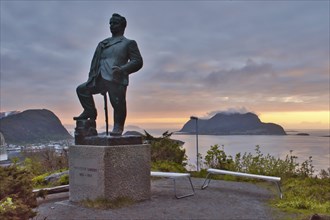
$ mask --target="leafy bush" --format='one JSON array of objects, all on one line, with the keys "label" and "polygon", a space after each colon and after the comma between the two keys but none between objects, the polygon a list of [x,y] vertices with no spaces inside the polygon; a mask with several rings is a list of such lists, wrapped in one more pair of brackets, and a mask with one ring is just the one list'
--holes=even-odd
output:
[{"label": "leafy bush", "polygon": [[151,170],[157,171],[168,172],[176,172],[183,173],[188,171],[181,165],[177,163],[169,161],[155,161],[157,162],[153,162],[152,165]]},{"label": "leafy bush", "polygon": [[0,188],[0,219],[28,219],[33,217],[37,214],[31,209],[36,207],[37,203],[36,198],[32,191],[33,189],[32,177],[31,173],[24,169],[20,169],[15,165],[7,167],[0,167],[0,177],[1,181]]},{"label": "leafy bush", "polygon": [[170,138],[172,134],[172,133],[165,132],[162,137],[158,138],[153,137],[149,133],[145,131],[146,135],[145,136],[145,140],[149,142],[151,145],[151,160],[153,163],[158,162],[158,166],[162,161],[164,164],[164,161],[170,162],[175,163],[179,165],[183,168],[186,166],[187,157],[185,153],[185,149],[183,149],[180,145],[179,141],[174,140]]},{"label": "leafy bush", "polygon": [[296,161],[297,157],[292,155],[292,151],[290,151],[290,155],[287,155],[284,160],[270,155],[270,154],[265,155],[260,151],[260,147],[258,144],[255,149],[255,154],[249,153],[245,153],[242,155],[241,153],[237,153],[234,159],[230,156],[227,156],[224,150],[224,145],[220,150],[218,144],[210,147],[205,158],[205,165],[212,168],[228,170],[263,175],[275,176],[279,176],[283,178],[296,177],[312,177],[314,173],[314,168],[312,164],[312,157],[305,161],[300,165]]},{"label": "leafy bush", "polygon": [[319,174],[321,179],[329,179],[330,181],[330,166],[328,169],[328,171],[327,171],[323,169],[319,172],[321,173]]},{"label": "leafy bush", "polygon": [[222,149],[219,149],[219,144],[218,146],[217,144],[210,147],[210,150],[207,151],[207,155],[205,157],[205,164],[209,167],[215,168],[216,169],[233,170],[234,168],[234,162],[231,156],[227,156],[225,152],[224,151],[224,146],[222,146]]}]

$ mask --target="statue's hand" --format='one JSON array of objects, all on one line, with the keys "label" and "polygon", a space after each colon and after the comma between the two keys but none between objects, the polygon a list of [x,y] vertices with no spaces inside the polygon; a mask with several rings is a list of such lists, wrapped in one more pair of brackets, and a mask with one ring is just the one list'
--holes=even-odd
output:
[{"label": "statue's hand", "polygon": [[112,68],[113,72],[113,78],[115,82],[120,82],[120,77],[122,74],[122,70],[121,68],[117,66],[113,66]]}]

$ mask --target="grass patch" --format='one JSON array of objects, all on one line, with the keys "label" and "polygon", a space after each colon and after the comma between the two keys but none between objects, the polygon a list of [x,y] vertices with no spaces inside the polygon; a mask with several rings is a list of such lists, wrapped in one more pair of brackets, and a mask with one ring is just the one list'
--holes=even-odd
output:
[{"label": "grass patch", "polygon": [[292,213],[292,212],[300,214],[300,217],[314,215],[312,214],[317,213],[322,216],[327,216],[328,219],[330,219],[330,182],[328,178],[323,179],[315,178],[290,178],[283,181],[282,187],[284,194],[283,199],[275,199],[271,201],[271,205],[285,211]]},{"label": "grass patch", "polygon": [[106,198],[101,198],[101,197],[99,198],[94,199],[96,200],[87,199],[80,202],[81,205],[85,207],[99,209],[104,209],[102,210],[109,209],[113,209],[125,207],[133,204],[137,202],[127,197],[119,197],[113,200],[110,200]]},{"label": "grass patch", "polygon": [[41,188],[50,186],[45,179],[46,177],[50,175],[50,173],[46,173],[38,176],[35,176],[32,180],[34,187],[35,188]]},{"label": "grass patch", "polygon": [[61,169],[59,170],[45,173],[41,175],[35,176],[32,179],[33,185],[35,189],[38,189],[48,187],[52,187],[56,186],[65,185],[69,184],[69,175],[67,174],[65,174],[59,177],[57,181],[46,181],[46,177],[51,175],[53,174],[60,173],[69,169]]},{"label": "grass patch", "polygon": [[62,175],[57,182],[58,185],[68,185],[69,183],[69,175],[67,174],[63,175]]}]

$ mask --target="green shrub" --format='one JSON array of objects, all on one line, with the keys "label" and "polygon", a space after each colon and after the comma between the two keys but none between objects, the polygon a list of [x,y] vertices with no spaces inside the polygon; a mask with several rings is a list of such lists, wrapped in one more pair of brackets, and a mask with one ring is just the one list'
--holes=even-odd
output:
[{"label": "green shrub", "polygon": [[162,137],[158,138],[153,137],[149,133],[145,131],[146,135],[145,136],[145,140],[147,140],[151,145],[151,160],[152,162],[163,161],[168,161],[176,163],[185,166],[187,165],[186,160],[187,162],[187,157],[185,153],[185,149],[181,146],[180,145],[178,141],[171,139],[170,138],[172,134],[172,133],[165,132]]},{"label": "green shrub", "polygon": [[0,219],[28,219],[34,217],[36,214],[32,209],[37,206],[36,196],[32,192],[33,188],[32,177],[31,173],[24,169],[20,169],[15,165],[5,167],[0,167],[0,177],[1,181],[0,186]]},{"label": "green shrub", "polygon": [[205,164],[209,167],[215,168],[216,169],[233,170],[234,168],[234,162],[231,156],[227,156],[225,152],[224,151],[224,146],[222,146],[222,149],[219,149],[219,144],[218,146],[217,144],[210,147],[210,150],[207,151],[207,155],[205,157]]},{"label": "green shrub", "polygon": [[290,151],[290,155],[288,155],[283,159],[277,158],[269,154],[265,155],[260,151],[260,146],[258,145],[256,146],[254,154],[250,153],[244,153],[243,155],[240,153],[236,154],[234,160],[231,156],[227,156],[224,150],[224,145],[221,150],[218,145],[213,145],[207,152],[205,159],[205,165],[212,168],[243,172],[262,175],[277,176],[284,178],[297,177],[312,177],[314,173],[314,168],[312,164],[312,157],[305,161],[300,165],[296,161],[297,157],[292,155],[292,151]]},{"label": "green shrub", "polygon": [[260,151],[260,147],[258,144],[255,149],[255,154],[248,153],[244,153],[242,157],[240,157],[240,154],[237,154],[235,158],[235,163],[236,171],[244,172],[262,175],[276,176],[280,176],[282,177],[286,176],[290,177],[296,175],[295,171],[298,165],[295,161],[297,157],[291,155],[292,151],[290,153],[290,157],[288,154],[284,160],[270,155],[270,154],[265,155]]},{"label": "green shrub", "polygon": [[155,161],[157,162],[152,162],[152,165],[151,170],[155,171],[170,172],[177,172],[182,173],[187,172],[187,171],[185,167],[177,163],[170,161]]}]

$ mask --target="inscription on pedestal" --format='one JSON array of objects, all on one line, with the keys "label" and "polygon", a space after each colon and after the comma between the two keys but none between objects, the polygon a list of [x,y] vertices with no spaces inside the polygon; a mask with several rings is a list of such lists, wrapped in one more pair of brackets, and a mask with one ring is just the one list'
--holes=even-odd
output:
[{"label": "inscription on pedestal", "polygon": [[85,160],[78,159],[74,159],[73,162],[74,177],[73,179],[76,185],[96,186],[98,185],[98,181],[99,171],[97,168],[97,160],[93,159],[83,159]]}]

